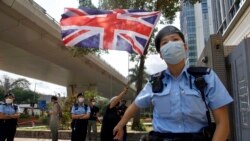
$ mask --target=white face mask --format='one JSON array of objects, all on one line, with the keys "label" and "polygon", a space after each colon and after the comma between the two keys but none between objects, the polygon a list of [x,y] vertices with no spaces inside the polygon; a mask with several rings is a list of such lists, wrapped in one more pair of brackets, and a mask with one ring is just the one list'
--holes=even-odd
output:
[{"label": "white face mask", "polygon": [[13,99],[7,98],[6,97],[5,101],[8,105],[9,104],[13,103]]},{"label": "white face mask", "polygon": [[78,102],[82,103],[84,100],[84,98],[80,97],[79,99],[78,97]]},{"label": "white face mask", "polygon": [[160,48],[160,51],[163,59],[169,64],[177,64],[186,57],[185,53],[184,44],[182,41],[171,41],[169,42]]}]

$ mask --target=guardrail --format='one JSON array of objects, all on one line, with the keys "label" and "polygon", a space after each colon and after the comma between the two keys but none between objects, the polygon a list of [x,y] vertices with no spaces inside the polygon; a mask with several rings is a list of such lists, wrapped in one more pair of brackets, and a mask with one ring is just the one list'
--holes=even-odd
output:
[{"label": "guardrail", "polygon": [[44,14],[52,21],[58,25],[59,25],[59,22],[56,21],[55,18],[54,18],[47,13],[46,10],[33,0],[29,0],[30,3],[38,10]]}]

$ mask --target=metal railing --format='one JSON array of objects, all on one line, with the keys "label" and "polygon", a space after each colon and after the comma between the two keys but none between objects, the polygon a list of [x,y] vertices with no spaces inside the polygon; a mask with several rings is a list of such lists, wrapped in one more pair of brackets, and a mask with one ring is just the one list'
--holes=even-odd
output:
[{"label": "metal railing", "polygon": [[52,21],[58,25],[59,25],[59,22],[56,21],[55,18],[54,18],[47,13],[46,10],[33,0],[28,0],[33,6],[35,8],[45,15]]}]

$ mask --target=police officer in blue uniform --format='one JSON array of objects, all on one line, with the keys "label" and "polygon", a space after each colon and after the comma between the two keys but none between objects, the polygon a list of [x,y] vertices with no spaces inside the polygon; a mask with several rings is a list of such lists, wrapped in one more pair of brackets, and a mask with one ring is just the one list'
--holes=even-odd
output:
[{"label": "police officer in blue uniform", "polygon": [[77,96],[77,100],[76,104],[72,107],[71,114],[72,119],[71,126],[72,132],[71,137],[71,141],[85,141],[87,132],[88,120],[90,116],[90,109],[88,105],[84,104],[84,93],[79,93]]},{"label": "police officer in blue uniform", "polygon": [[154,107],[153,112],[153,132],[150,132],[152,141],[170,141],[174,140],[183,141],[204,141],[208,139],[203,133],[204,129],[208,126],[207,109],[211,109],[216,123],[216,128],[212,137],[213,141],[225,141],[229,133],[229,122],[227,105],[233,101],[233,100],[224,86],[214,71],[210,70],[207,74],[203,76],[204,80],[207,84],[204,90],[205,97],[204,100],[201,92],[196,86],[196,80],[188,71],[188,67],[185,63],[187,50],[187,45],[185,42],[183,33],[177,28],[173,26],[167,26],[160,30],[155,39],[155,43],[156,49],[160,55],[161,58],[165,61],[168,68],[162,72],[162,77],[160,77],[160,83],[155,86],[153,82],[148,82],[138,95],[135,100],[128,108],[123,117],[114,129],[115,139],[121,139],[123,133],[122,128],[136,112],[138,112],[139,108],[143,108],[147,107],[152,103]]},{"label": "police officer in blue uniform", "polygon": [[19,111],[18,106],[13,104],[13,102],[15,98],[14,94],[13,94],[9,92],[4,96],[4,104],[1,104],[0,107],[0,141],[5,141],[7,138],[7,141],[12,141],[14,140],[15,132],[16,134],[17,121],[19,117]]}]

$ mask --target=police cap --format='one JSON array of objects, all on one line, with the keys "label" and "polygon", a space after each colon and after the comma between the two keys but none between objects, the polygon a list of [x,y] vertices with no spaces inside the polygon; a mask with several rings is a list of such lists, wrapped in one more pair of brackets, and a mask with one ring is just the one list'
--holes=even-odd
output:
[{"label": "police cap", "polygon": [[15,95],[13,93],[9,92],[6,94],[5,94],[4,98],[11,96],[14,98],[15,98]]},{"label": "police cap", "polygon": [[156,36],[155,41],[155,45],[157,52],[160,52],[160,43],[162,38],[168,35],[170,35],[176,33],[180,36],[184,43],[185,43],[184,35],[183,34],[179,29],[174,26],[168,25],[170,26],[167,26],[160,30]]},{"label": "police cap", "polygon": [[82,92],[80,93],[78,93],[77,98],[81,96],[84,97],[84,93]]}]

